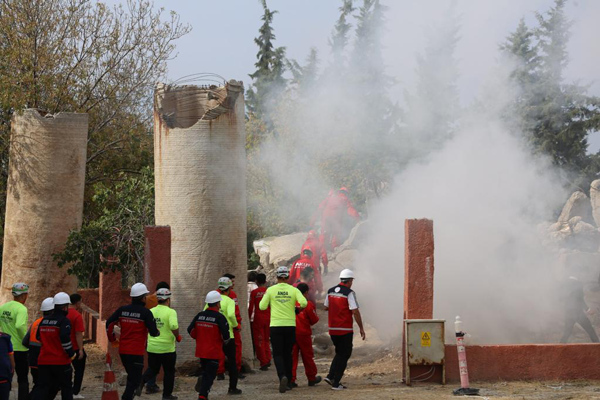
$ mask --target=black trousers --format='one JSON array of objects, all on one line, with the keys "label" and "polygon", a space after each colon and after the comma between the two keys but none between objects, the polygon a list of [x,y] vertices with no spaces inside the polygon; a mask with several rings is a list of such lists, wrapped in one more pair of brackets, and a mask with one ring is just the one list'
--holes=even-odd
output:
[{"label": "black trousers", "polygon": [[39,388],[34,394],[33,400],[39,400],[54,399],[60,388],[62,400],[73,400],[72,383],[72,368],[70,364],[66,365],[38,365],[39,383]]},{"label": "black trousers", "polygon": [[588,334],[592,342],[596,343],[600,342],[599,338],[587,315],[582,311],[578,312],[569,312],[565,313],[565,324],[563,336],[561,339],[561,343],[567,343],[568,340],[572,332],[573,327],[577,322]]},{"label": "black trousers", "polygon": [[236,347],[234,338],[232,337],[227,343],[223,345],[223,349],[225,356],[227,360],[227,368],[229,376],[229,389],[236,389],[238,381],[238,374],[236,360]]},{"label": "black trousers", "polygon": [[15,367],[15,371],[17,376],[18,388],[18,400],[28,400],[29,396],[29,383],[28,378],[29,370],[28,355],[28,351],[14,351]]},{"label": "black trousers", "polygon": [[142,381],[142,377],[144,365],[144,357],[141,355],[136,355],[120,354],[120,357],[127,374],[127,378],[126,387],[124,392],[122,396],[122,400],[132,400],[135,394],[135,390],[139,387]]},{"label": "black trousers", "polygon": [[10,393],[11,389],[11,384],[10,380],[3,380],[0,384],[0,400],[9,400]]},{"label": "black trousers", "polygon": [[171,353],[148,353],[148,368],[143,376],[143,382],[148,382],[152,381],[156,382],[156,377],[160,371],[161,366],[164,371],[164,377],[163,398],[171,396],[174,387],[176,356],[176,352]]},{"label": "black trousers", "polygon": [[[81,388],[85,371],[86,362],[87,358],[87,355],[84,349],[76,350],[77,357],[72,361],[72,365],[74,369],[73,395],[77,395],[81,390]],[[80,352],[83,352],[83,358],[79,359]]]},{"label": "black trousers", "polygon": [[288,380],[288,382],[292,382],[292,367],[293,363],[292,352],[296,340],[295,333],[296,330],[294,326],[289,327],[270,327],[270,335],[273,359],[275,364],[278,376],[280,380],[285,376]]},{"label": "black trousers", "polygon": [[219,359],[200,359],[200,363],[203,371],[198,379],[201,381],[199,387],[199,396],[202,396],[208,398],[209,393],[216,377],[219,364]]},{"label": "black trousers", "polygon": [[334,386],[339,385],[351,356],[353,348],[353,333],[350,333],[342,335],[330,335],[335,348],[335,355],[332,361],[327,378],[331,380]]}]

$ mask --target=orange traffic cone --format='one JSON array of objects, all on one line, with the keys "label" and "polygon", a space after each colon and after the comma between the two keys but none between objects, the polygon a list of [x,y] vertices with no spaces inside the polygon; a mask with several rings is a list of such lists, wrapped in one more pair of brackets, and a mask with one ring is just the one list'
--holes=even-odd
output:
[{"label": "orange traffic cone", "polygon": [[102,395],[101,400],[119,400],[119,396],[116,387],[114,371],[112,369],[112,361],[109,353],[107,351],[106,360],[106,368],[104,378],[103,391]]}]

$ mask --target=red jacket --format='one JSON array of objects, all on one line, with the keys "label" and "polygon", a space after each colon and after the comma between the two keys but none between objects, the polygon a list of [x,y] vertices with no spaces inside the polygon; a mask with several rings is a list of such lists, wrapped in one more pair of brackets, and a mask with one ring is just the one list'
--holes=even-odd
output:
[{"label": "red jacket", "polygon": [[155,337],[160,335],[155,322],[152,312],[146,308],[142,302],[134,301],[129,305],[123,306],[116,310],[109,318],[106,323],[108,339],[113,343],[116,339],[113,329],[115,325],[119,324],[121,329],[119,351],[120,354],[139,355],[145,355],[148,334]]},{"label": "red jacket", "polygon": [[354,208],[349,199],[345,194],[341,192],[336,193],[327,197],[323,206],[323,210],[322,214],[324,218],[327,217],[333,217],[342,218],[347,215],[353,218],[358,222],[360,218],[359,214],[355,208]]},{"label": "red jacket", "polygon": [[326,305],[328,308],[328,317],[329,335],[342,335],[354,332],[353,331],[353,314],[350,308],[349,298],[351,295],[355,301],[356,299],[354,293],[352,290],[342,283],[330,289],[327,294]]},{"label": "red jacket", "polygon": [[326,250],[318,236],[309,234],[301,249],[301,254],[303,254],[304,250],[309,250],[313,253],[312,260],[313,265],[317,267],[317,270],[320,266],[321,260],[323,261],[323,264],[326,268],[328,265],[328,259]]},{"label": "red jacket", "polygon": [[259,304],[263,297],[267,289],[266,287],[259,287],[251,292],[248,312],[251,319],[253,316],[253,322],[257,323],[270,323],[270,307],[263,311],[259,309]]},{"label": "red jacket", "polygon": [[210,307],[205,310],[197,314],[188,327],[188,332],[192,338],[196,339],[196,347],[195,356],[199,358],[217,360],[224,358],[223,343],[230,340],[229,330],[229,326],[224,315],[220,313],[217,307]]},{"label": "red jacket", "polygon": [[317,268],[316,269],[314,265],[311,258],[306,255],[302,254],[300,258],[296,261],[294,263],[290,271],[290,274],[288,282],[294,284],[298,281],[303,270],[308,267],[312,268],[315,272],[314,279],[317,291],[321,292],[323,289],[321,274]]},{"label": "red jacket", "polygon": [[315,305],[309,301],[304,309],[300,313],[296,315],[296,335],[312,335],[312,330],[311,326],[316,324],[320,320],[317,314]]},{"label": "red jacket", "polygon": [[55,309],[54,313],[43,318],[37,330],[36,335],[37,340],[41,343],[40,353],[38,357],[38,365],[71,365],[71,358],[75,355],[71,341],[71,325],[65,311]]}]

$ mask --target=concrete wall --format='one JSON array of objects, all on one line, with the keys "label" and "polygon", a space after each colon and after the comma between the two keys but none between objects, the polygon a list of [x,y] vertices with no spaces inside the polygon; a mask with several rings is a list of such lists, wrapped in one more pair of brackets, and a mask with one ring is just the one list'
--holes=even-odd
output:
[{"label": "concrete wall", "polygon": [[[600,380],[600,344],[532,344],[528,345],[500,345],[466,346],[467,360],[470,381],[507,381],[530,380],[575,380],[579,379],[594,380]],[[446,376],[448,382],[460,382],[456,345],[446,345]]]},{"label": "concrete wall", "polygon": [[[244,358],[252,359],[252,346],[246,309],[247,305],[246,216],[246,192],[244,96],[242,84],[231,80],[225,87],[171,86],[158,84],[155,94],[155,168],[156,224],[171,226],[171,270],[172,306],[178,311],[180,326],[186,327],[203,306],[206,293],[215,289],[218,278],[228,271],[236,276],[236,289],[244,320],[243,326]],[[184,333],[184,341],[179,345],[178,360],[185,361],[194,358],[194,342]]]},{"label": "concrete wall", "polygon": [[80,228],[82,221],[88,127],[88,114],[61,113],[43,117],[37,110],[28,109],[12,118],[8,185],[0,298],[0,303],[12,299],[11,288],[14,282],[24,282],[31,285],[27,305],[30,311],[30,318],[36,315],[42,300],[60,291],[73,292],[76,288],[76,279],[66,274],[67,267],[58,268],[51,255],[63,249],[70,230]]}]

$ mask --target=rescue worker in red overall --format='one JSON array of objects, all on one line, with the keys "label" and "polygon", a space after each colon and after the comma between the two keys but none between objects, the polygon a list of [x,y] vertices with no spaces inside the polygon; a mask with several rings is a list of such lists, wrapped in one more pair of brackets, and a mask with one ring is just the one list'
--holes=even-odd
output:
[{"label": "rescue worker in red overall", "polygon": [[36,335],[37,340],[41,343],[40,353],[38,359],[39,389],[34,395],[33,400],[39,400],[54,399],[60,388],[62,400],[73,400],[72,385],[72,371],[71,362],[76,356],[71,340],[71,324],[67,317],[68,307],[70,303],[70,296],[64,292],[56,293],[53,299],[54,310],[52,314],[43,318],[39,325]]},{"label": "rescue worker in red overall", "polygon": [[314,273],[314,277],[315,285],[317,293],[316,296],[319,297],[323,291],[323,285],[321,275],[318,269],[313,263],[313,255],[311,249],[304,249],[299,259],[295,261],[290,271],[289,283],[293,285],[299,281],[302,271],[307,268],[311,268]]},{"label": "rescue worker in red overall", "polygon": [[260,363],[260,371],[267,371],[271,365],[271,354],[269,338],[270,336],[270,307],[265,310],[260,310],[259,305],[266,291],[266,274],[259,273],[256,277],[257,288],[252,291],[250,295],[249,314],[251,320],[253,337],[256,351],[256,355]]},{"label": "rescue worker in red overall", "polygon": [[143,283],[137,283],[132,286],[130,293],[132,300],[131,304],[118,308],[109,318],[106,323],[107,333],[109,341],[114,344],[117,340],[114,331],[116,325],[120,326],[119,352],[122,363],[127,373],[127,381],[125,390],[122,396],[122,400],[132,400],[136,391],[141,385],[144,365],[144,355],[146,351],[147,341],[148,335],[155,337],[160,335],[155,322],[152,312],[145,307],[146,296],[150,293],[147,288]]},{"label": "rescue worker in red overall", "polygon": [[[307,306],[296,315],[296,342],[292,351],[293,362],[292,373],[292,381],[291,386],[294,388],[298,386],[296,382],[299,353],[301,354],[303,363],[309,386],[314,386],[322,381],[322,377],[317,375],[318,370],[314,361],[314,353],[312,345],[312,330],[311,326],[316,324],[319,320],[315,305],[309,300]],[[309,288],[306,283],[301,283],[296,287],[307,299]]]},{"label": "rescue worker in red overall", "polygon": [[[198,399],[207,400],[211,388],[216,377],[219,366],[219,361],[224,355],[224,346],[231,340],[229,326],[226,317],[220,313],[220,304],[222,297],[218,291],[212,291],[207,294],[206,299],[207,308],[195,316],[188,328],[188,332],[192,338],[196,339],[196,347],[195,356],[199,358],[203,372],[196,385],[196,390],[199,394]],[[230,387],[229,394],[240,394],[243,392],[235,387],[232,391]]]},{"label": "rescue worker in red overall", "polygon": [[311,230],[308,234],[307,238],[303,245],[301,249],[301,254],[307,249],[312,252],[312,262],[313,266],[317,268],[321,272],[320,266],[322,261],[323,265],[323,275],[327,275],[328,269],[328,258],[327,254],[326,249],[319,237],[317,231]]},{"label": "rescue worker in red overall", "polygon": [[360,219],[360,215],[351,203],[348,197],[348,188],[342,187],[337,193],[328,197],[326,203],[323,208],[321,224],[321,230],[324,237],[324,242],[327,251],[331,251],[340,245],[346,238],[351,228],[349,229],[350,221],[354,224],[358,223]]},{"label": "rescue worker in red overall", "polygon": [[229,297],[235,302],[235,314],[238,325],[233,329],[234,337],[236,348],[236,365],[238,372],[238,379],[244,380],[246,376],[241,373],[242,359],[242,349],[241,328],[242,319],[240,310],[239,305],[238,297],[235,291],[234,293],[235,281],[235,275],[228,273],[222,275],[231,279],[232,283]]},{"label": "rescue worker in red overall", "polygon": [[335,348],[335,355],[332,361],[329,372],[325,380],[328,384],[332,385],[332,390],[343,390],[347,388],[340,382],[343,376],[349,360],[351,356],[353,347],[353,317],[359,327],[360,335],[364,341],[366,338],[358,303],[354,292],[351,288],[354,280],[354,272],[349,269],[344,269],[340,274],[341,283],[329,290],[325,299],[325,307],[328,312],[328,317],[329,333]]},{"label": "rescue worker in red overall", "polygon": [[301,284],[305,284],[309,287],[308,292],[305,296],[309,302],[311,302],[316,308],[316,287],[314,279],[314,272],[312,268],[306,267],[302,272],[298,281],[293,286],[297,287]]},{"label": "rescue worker in red overall", "polygon": [[37,331],[43,318],[52,314],[54,310],[54,302],[52,297],[45,298],[41,304],[40,312],[41,311],[43,315],[34,321],[22,341],[23,346],[29,349],[28,354],[28,360],[31,373],[33,380],[33,387],[30,393],[30,397],[33,398],[35,393],[39,390],[38,360],[41,348],[41,344],[37,338]]}]

